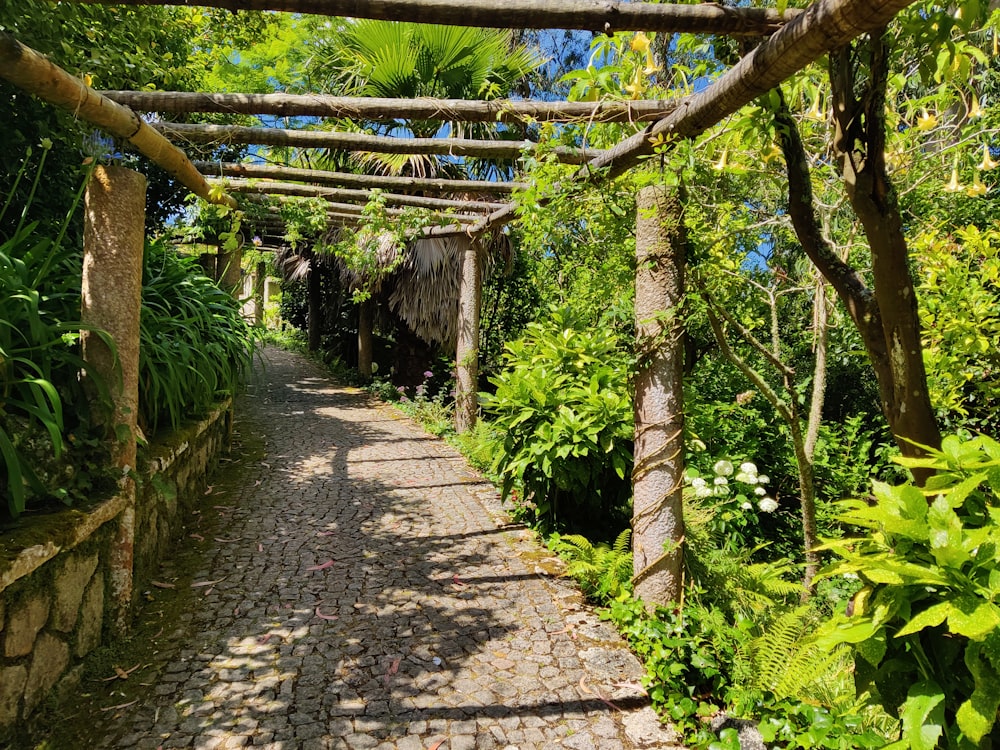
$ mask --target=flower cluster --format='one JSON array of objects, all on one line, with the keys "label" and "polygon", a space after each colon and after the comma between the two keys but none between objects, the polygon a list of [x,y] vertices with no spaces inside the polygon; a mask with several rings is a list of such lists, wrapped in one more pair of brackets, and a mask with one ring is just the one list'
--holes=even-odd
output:
[{"label": "flower cluster", "polygon": [[[724,459],[716,462],[713,467],[714,477],[710,480],[700,476],[691,476],[687,478],[688,483],[697,498],[728,498],[733,489],[732,483],[752,486],[754,495],[760,498],[757,502],[758,510],[767,513],[772,513],[779,507],[777,501],[768,495],[765,486],[771,481],[767,475],[758,473],[757,465],[749,461],[741,463],[738,468],[730,461]],[[754,507],[749,500],[744,499],[740,506],[744,510],[750,510]]]}]

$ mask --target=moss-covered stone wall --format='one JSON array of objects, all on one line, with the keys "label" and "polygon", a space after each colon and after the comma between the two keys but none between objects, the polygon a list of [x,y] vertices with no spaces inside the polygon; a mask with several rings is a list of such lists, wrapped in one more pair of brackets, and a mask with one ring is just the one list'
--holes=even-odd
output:
[{"label": "moss-covered stone wall", "polygon": [[[104,642],[109,609],[109,560],[119,516],[126,504],[121,497],[111,497],[87,511],[73,510],[34,519],[0,537],[0,732],[27,718],[51,692],[70,692],[79,681],[84,657]],[[134,591],[141,591],[151,579],[157,563],[183,531],[186,513],[193,499],[204,490],[207,478],[228,446],[231,434],[231,407],[227,401],[205,418],[148,447],[138,470],[134,572]]]}]

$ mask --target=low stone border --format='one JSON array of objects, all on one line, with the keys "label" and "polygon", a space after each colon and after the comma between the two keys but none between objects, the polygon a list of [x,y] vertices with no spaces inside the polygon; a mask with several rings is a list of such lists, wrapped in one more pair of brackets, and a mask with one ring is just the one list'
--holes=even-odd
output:
[{"label": "low stone border", "polygon": [[[109,561],[117,520],[130,501],[126,494],[117,494],[86,511],[71,509],[34,519],[0,539],[0,732],[29,716],[51,691],[67,692],[80,680],[82,658],[101,644],[110,609]],[[148,449],[138,472],[138,488],[136,504],[135,577],[134,596],[147,584],[158,561],[181,531],[186,504],[205,486],[206,479],[231,439],[232,402],[228,400],[218,405],[206,418],[182,428]]]}]

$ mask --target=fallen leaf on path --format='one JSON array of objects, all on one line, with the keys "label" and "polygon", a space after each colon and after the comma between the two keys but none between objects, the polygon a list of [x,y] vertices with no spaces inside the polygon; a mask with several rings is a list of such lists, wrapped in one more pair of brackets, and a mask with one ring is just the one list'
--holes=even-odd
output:
[{"label": "fallen leaf on path", "polygon": [[176,588],[176,584],[164,582],[154,581],[150,581],[151,585],[158,588],[167,589],[172,589]]},{"label": "fallen leaf on path", "polygon": [[101,711],[106,712],[126,708],[131,706],[138,702],[138,699],[137,699],[130,702],[108,707],[102,708]]},{"label": "fallen leaf on path", "polygon": [[260,644],[263,644],[273,637],[274,634],[267,634],[257,638],[257,642]]},{"label": "fallen leaf on path", "polygon": [[189,535],[189,536],[199,541],[204,541],[204,537],[202,535],[195,533],[193,533]]},{"label": "fallen leaf on path", "polygon": [[265,462],[260,462],[260,465],[266,468],[271,468],[271,465]]},{"label": "fallen leaf on path", "polygon": [[321,612],[318,605],[315,610],[315,615],[320,618],[326,620],[330,621],[339,619],[339,617],[335,615],[328,615]]},{"label": "fallen leaf on path", "polygon": [[227,539],[218,537],[214,537],[215,541],[225,543],[230,543],[238,541],[242,540],[240,539],[242,538]]},{"label": "fallen leaf on path", "polygon": [[457,574],[453,575],[453,583],[458,586],[463,586],[465,585],[459,578]]},{"label": "fallen leaf on path", "polygon": [[209,587],[221,582],[226,579],[224,577],[219,579],[208,581],[201,581],[192,583],[191,586],[193,588],[204,587],[208,586]]},{"label": "fallen leaf on path", "polygon": [[258,543],[257,547],[257,551],[262,553],[264,548],[262,543]]},{"label": "fallen leaf on path", "polygon": [[327,561],[318,565],[308,567],[305,569],[307,573],[308,572],[323,570],[331,567],[336,563],[331,559]]},{"label": "fallen leaf on path", "polygon": [[428,748],[428,750],[438,750],[439,747],[446,741],[444,740],[439,740]]},{"label": "fallen leaf on path", "polygon": [[207,496],[213,493],[214,487],[215,486],[209,485],[203,494]]},{"label": "fallen leaf on path", "polygon": [[593,695],[599,700],[610,707],[620,712],[624,713],[624,710],[609,700],[597,689],[590,689],[585,680],[585,676],[580,678],[578,686],[581,692],[581,693]]},{"label": "fallen leaf on path", "polygon": [[393,675],[397,673],[401,662],[401,658],[397,657],[392,662],[388,668],[384,678],[384,683],[387,687]]}]

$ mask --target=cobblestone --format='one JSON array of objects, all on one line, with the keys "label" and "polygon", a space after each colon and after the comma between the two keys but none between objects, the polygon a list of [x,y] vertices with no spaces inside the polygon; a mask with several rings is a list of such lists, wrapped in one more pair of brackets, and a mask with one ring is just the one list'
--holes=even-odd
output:
[{"label": "cobblestone", "polygon": [[357,389],[336,385],[312,362],[296,354],[268,348],[247,394],[238,401],[236,430],[265,441],[267,457],[245,468],[240,485],[215,506],[225,518],[225,533],[203,545],[196,581],[209,581],[196,609],[165,625],[170,653],[144,704],[118,721],[116,733],[99,746],[104,750],[168,747],[289,750],[339,748],[458,749],[515,748],[672,748],[673,734],[659,726],[638,684],[642,669],[611,628],[587,609],[572,583],[554,573],[556,565],[528,531],[507,524],[496,492],[446,444]]}]

